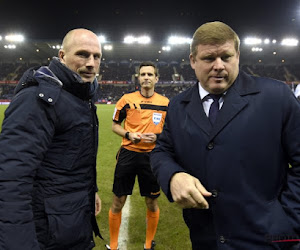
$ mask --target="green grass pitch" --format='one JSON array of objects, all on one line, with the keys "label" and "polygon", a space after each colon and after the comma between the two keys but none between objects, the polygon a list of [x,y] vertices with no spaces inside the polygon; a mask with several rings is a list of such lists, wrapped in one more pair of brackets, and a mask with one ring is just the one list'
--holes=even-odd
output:
[{"label": "green grass pitch", "polygon": [[[97,218],[101,233],[105,240],[96,239],[96,246],[93,250],[104,250],[105,246],[109,241],[108,212],[111,204],[112,196],[112,189],[113,177],[116,160],[115,156],[120,146],[121,138],[113,133],[111,129],[113,110],[114,112],[114,105],[97,105],[99,122],[99,147],[97,161],[97,181],[99,190],[99,194],[102,201],[102,210],[100,214]],[[155,239],[157,243],[156,250],[186,250],[191,249],[188,230],[182,218],[182,211],[175,203],[169,203],[164,194],[159,197],[160,215],[160,219]],[[146,223],[145,225],[146,208],[144,198],[140,197],[137,181],[131,199],[131,206],[128,230],[128,236],[127,250],[142,250],[145,239]],[[7,105],[0,105],[0,125],[2,124],[4,113]]]}]

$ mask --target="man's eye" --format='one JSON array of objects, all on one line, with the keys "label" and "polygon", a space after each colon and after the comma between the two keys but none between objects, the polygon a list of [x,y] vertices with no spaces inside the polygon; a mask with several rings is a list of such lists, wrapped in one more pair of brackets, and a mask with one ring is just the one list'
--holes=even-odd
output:
[{"label": "man's eye", "polygon": [[227,61],[232,57],[228,55],[227,56],[223,56],[222,59],[223,61]]},{"label": "man's eye", "polygon": [[206,61],[210,61],[210,62],[214,60],[214,58],[212,57],[207,57],[203,59]]},{"label": "man's eye", "polygon": [[79,53],[78,56],[86,58],[84,57],[87,57],[87,55],[82,53]]}]

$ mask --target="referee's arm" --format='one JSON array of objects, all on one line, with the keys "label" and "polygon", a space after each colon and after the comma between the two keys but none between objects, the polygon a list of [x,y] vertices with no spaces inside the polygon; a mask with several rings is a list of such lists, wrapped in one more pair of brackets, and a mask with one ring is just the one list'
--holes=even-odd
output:
[{"label": "referee's arm", "polygon": [[127,131],[120,125],[122,124],[114,121],[113,120],[112,127],[112,131],[118,135],[125,138],[125,135]]}]

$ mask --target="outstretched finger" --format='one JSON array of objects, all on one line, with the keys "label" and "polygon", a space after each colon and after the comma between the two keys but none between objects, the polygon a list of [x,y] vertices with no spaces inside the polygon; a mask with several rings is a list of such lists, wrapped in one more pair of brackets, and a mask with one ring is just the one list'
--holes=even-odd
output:
[{"label": "outstretched finger", "polygon": [[201,184],[199,180],[196,180],[195,184],[197,189],[198,189],[201,194],[206,197],[210,197],[212,194],[211,192],[207,191],[205,187]]},{"label": "outstretched finger", "polygon": [[209,205],[205,198],[202,194],[197,188],[195,191],[191,193],[191,196],[195,203],[196,204],[195,207],[196,208],[204,209],[208,209],[209,207]]}]

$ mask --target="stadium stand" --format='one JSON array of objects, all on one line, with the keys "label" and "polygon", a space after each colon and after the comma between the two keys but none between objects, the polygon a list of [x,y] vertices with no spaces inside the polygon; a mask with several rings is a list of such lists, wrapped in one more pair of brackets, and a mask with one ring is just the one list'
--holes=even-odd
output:
[{"label": "stadium stand", "polygon": [[[102,63],[100,73],[98,79],[100,87],[99,88],[99,102],[103,103],[110,102],[114,103],[116,101],[125,93],[137,90],[137,67],[134,63],[124,62],[119,62],[119,63],[111,61],[107,63]],[[157,88],[158,92],[170,98],[181,92],[196,82],[194,72],[188,63],[175,63],[174,61],[171,63],[158,64],[160,79]],[[299,70],[300,64],[285,65],[272,65],[256,64],[252,65],[244,64],[240,68],[251,75],[269,77],[283,81],[290,85],[293,90],[300,79]],[[15,63],[1,63],[0,66],[0,99],[11,99],[13,95],[13,91],[17,82],[27,68],[37,66],[39,64]]]},{"label": "stadium stand", "polygon": [[[169,53],[161,51],[161,44],[155,43],[146,46],[142,45],[129,46],[121,43],[115,42],[113,51],[103,51],[103,55],[100,72],[98,77],[99,87],[99,96],[98,98],[100,103],[114,102],[120,98],[123,94],[138,89],[137,78],[138,66],[141,61],[148,60],[156,62],[160,78],[156,88],[158,92],[170,98],[183,91],[195,83],[195,75],[189,64],[189,45],[175,47],[173,52]],[[0,99],[5,99],[10,100],[13,95],[13,91],[17,82],[25,71],[29,68],[48,64],[52,57],[57,55],[58,50],[54,45],[60,43],[56,41],[29,41],[21,45],[14,51],[9,51],[0,46]],[[241,45],[241,51],[240,64],[241,69],[253,75],[270,77],[285,82],[294,90],[296,86],[300,81],[300,75],[298,59],[300,47],[290,48],[274,47],[267,48],[261,53],[252,53],[249,47]]]}]

